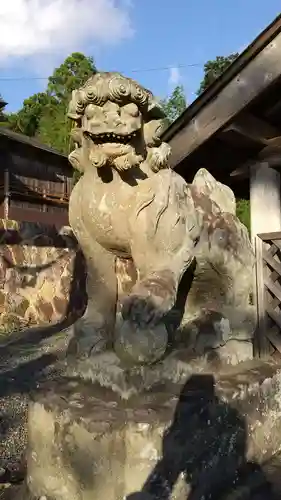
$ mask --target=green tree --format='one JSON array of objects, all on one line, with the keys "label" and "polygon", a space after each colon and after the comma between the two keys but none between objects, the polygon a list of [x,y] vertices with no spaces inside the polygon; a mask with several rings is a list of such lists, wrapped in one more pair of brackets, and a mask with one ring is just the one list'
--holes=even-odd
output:
[{"label": "green tree", "polygon": [[24,100],[22,108],[16,113],[6,114],[7,124],[12,130],[31,137],[35,137],[44,143],[66,154],[69,152],[69,134],[71,127],[70,120],[67,119],[67,110],[72,91],[84,84],[91,75],[97,71],[92,57],[88,57],[81,53],[75,52],[66,58],[60,66],[54,70],[53,74],[49,77],[46,91],[35,94]]},{"label": "green tree", "polygon": [[250,203],[248,200],[242,199],[237,199],[236,208],[236,214],[240,221],[245,225],[248,230],[248,231],[250,235],[250,230],[251,226],[250,221]]},{"label": "green tree", "polygon": [[204,66],[204,75],[203,79],[200,84],[200,86],[197,92],[197,97],[206,90],[227,68],[238,56],[238,53],[234,53],[227,56],[217,56],[215,60],[208,60]]},{"label": "green tree", "polygon": [[54,70],[53,74],[49,77],[47,87],[45,92],[35,94],[24,100],[22,108],[16,113],[4,114],[5,121],[1,122],[1,108],[0,111],[0,123],[16,132],[33,137],[63,153],[68,154],[72,147],[70,139],[71,122],[67,117],[67,111],[72,91],[77,88],[83,85],[90,76],[97,72],[97,70],[92,57],[88,57],[79,52],[75,52],[68,56],[65,60],[59,67]]},{"label": "green tree", "polygon": [[49,104],[50,100],[49,96],[45,92],[41,92],[33,95],[28,98],[24,100],[22,108],[20,109],[18,113],[13,113],[7,116],[8,120],[9,126],[13,131],[21,133],[28,136],[32,137],[36,136],[41,118],[43,114],[45,106]]},{"label": "green tree", "polygon": [[61,152],[68,154],[70,147],[70,137],[71,123],[67,116],[67,110],[72,91],[82,86],[91,75],[97,72],[92,56],[87,58],[84,54],[76,52],[67,57],[60,67],[55,69],[53,75],[49,77],[46,95],[48,96],[48,102],[44,109],[39,121],[37,133],[38,139]]},{"label": "green tree", "polygon": [[72,91],[82,86],[91,75],[97,72],[97,70],[92,57],[87,57],[83,54],[79,52],[75,52],[68,56],[62,64],[54,70],[53,75],[49,77],[47,89],[48,95],[52,96],[60,103],[67,104],[70,98]]},{"label": "green tree", "polygon": [[54,104],[50,103],[45,107],[39,122],[37,133],[37,137],[39,141],[65,154],[69,154],[71,122],[67,117],[67,107],[62,104]]},{"label": "green tree", "polygon": [[184,89],[182,85],[178,85],[180,86],[176,86],[170,97],[167,98],[161,101],[161,105],[162,105],[166,115],[167,126],[171,124],[187,107],[186,99]]},{"label": "green tree", "polygon": [[7,114],[5,112],[5,108],[6,104],[1,94],[0,95],[0,126],[7,126],[7,120],[8,122]]}]

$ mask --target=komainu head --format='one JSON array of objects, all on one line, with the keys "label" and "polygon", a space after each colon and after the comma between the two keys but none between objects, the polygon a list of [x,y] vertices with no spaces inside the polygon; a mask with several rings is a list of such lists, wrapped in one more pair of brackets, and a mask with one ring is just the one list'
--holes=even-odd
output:
[{"label": "komainu head", "polygon": [[69,117],[76,123],[76,127],[72,130],[72,136],[77,148],[69,155],[69,159],[74,168],[82,172],[92,166],[97,168],[106,167],[112,167],[120,171],[125,171],[146,161],[153,172],[168,167],[167,163],[171,148],[165,143],[161,142],[160,136],[163,131],[165,115],[160,105],[150,92],[131,79],[125,77],[118,73],[103,72],[93,75],[81,89],[73,91],[68,113]]}]

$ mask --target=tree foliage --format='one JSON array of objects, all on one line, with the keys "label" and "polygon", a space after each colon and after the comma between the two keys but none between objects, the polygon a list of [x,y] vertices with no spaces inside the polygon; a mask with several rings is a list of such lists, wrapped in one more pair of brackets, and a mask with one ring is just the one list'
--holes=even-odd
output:
[{"label": "tree foliage", "polygon": [[48,95],[54,97],[58,103],[68,103],[72,91],[82,86],[91,75],[97,71],[92,57],[86,57],[83,53],[75,52],[65,59],[65,60],[59,67],[54,70],[53,75],[49,77],[47,89]]},{"label": "tree foliage", "polygon": [[47,94],[43,92],[32,95],[28,98],[24,100],[23,105],[19,112],[8,115],[8,120],[10,124],[10,128],[15,131],[31,137],[35,136],[37,132],[39,125],[45,106],[47,106],[49,102],[49,98]]},{"label": "tree foliage", "polygon": [[72,91],[82,86],[89,77],[97,71],[93,59],[80,53],[73,53],[63,62],[61,66],[55,69],[53,75],[49,77],[47,89],[48,102],[44,109],[38,126],[37,135],[38,139],[61,152],[68,154],[69,148],[71,124],[67,117],[67,110]]},{"label": "tree foliage", "polygon": [[217,56],[215,60],[210,60],[205,63],[204,68],[204,75],[203,79],[200,84],[197,94],[198,96],[208,88],[227,68],[238,56],[238,53],[234,53],[227,56]]},{"label": "tree foliage", "polygon": [[240,221],[245,225],[248,230],[249,234],[250,234],[251,225],[250,220],[250,204],[249,200],[242,199],[238,199],[236,205],[236,214]]},{"label": "tree foliage", "polygon": [[69,154],[70,137],[71,123],[67,116],[67,104],[61,103],[54,104],[56,105],[49,104],[45,107],[39,123],[36,136],[40,142],[54,148],[59,151],[65,154]]},{"label": "tree foliage", "polygon": [[7,125],[7,117],[5,111],[4,112],[5,108],[6,103],[5,103],[3,98],[1,94],[0,95],[0,107],[1,105],[0,114],[0,126],[4,126]]},{"label": "tree foliage", "polygon": [[69,134],[71,126],[70,122],[67,118],[67,110],[72,91],[84,84],[91,75],[97,71],[92,57],[86,57],[83,53],[75,52],[65,59],[65,60],[59,67],[54,70],[53,74],[49,77],[46,91],[39,93],[33,95],[24,101],[22,107],[18,113],[13,113],[7,116],[9,127],[13,130],[24,134],[33,137],[61,152],[68,154],[69,150]]},{"label": "tree foliage", "polygon": [[166,114],[167,125],[169,125],[185,110],[187,106],[185,94],[183,86],[179,85],[180,86],[176,86],[170,97],[167,98],[161,101],[161,103]]}]

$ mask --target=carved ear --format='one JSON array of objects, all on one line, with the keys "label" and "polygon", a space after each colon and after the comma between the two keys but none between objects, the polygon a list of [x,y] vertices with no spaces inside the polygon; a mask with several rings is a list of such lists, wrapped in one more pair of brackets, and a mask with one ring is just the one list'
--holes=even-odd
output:
[{"label": "carved ear", "polygon": [[150,167],[152,171],[156,173],[160,170],[168,167],[168,160],[171,153],[171,148],[168,144],[163,142],[159,147],[148,148],[148,155],[146,161]]},{"label": "carved ear", "polygon": [[72,93],[72,97],[68,107],[68,112],[67,114],[68,118],[73,119],[71,120],[77,121],[81,120],[81,114],[78,113],[77,110],[78,95],[79,91],[77,90],[73,90]]},{"label": "carved ear", "polygon": [[75,149],[69,154],[68,159],[73,168],[83,173],[84,171],[83,163],[82,158],[82,149],[83,148],[79,147]]},{"label": "carved ear", "polygon": [[165,125],[164,121],[161,119],[156,119],[148,122],[144,124],[143,131],[145,144],[149,147],[160,145],[161,141],[160,137],[161,137],[162,132],[164,131]]}]

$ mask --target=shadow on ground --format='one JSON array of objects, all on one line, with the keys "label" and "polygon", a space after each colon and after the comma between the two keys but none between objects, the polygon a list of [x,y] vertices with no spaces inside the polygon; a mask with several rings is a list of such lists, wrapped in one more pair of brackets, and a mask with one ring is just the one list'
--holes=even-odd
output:
[{"label": "shadow on ground", "polygon": [[45,379],[44,372],[45,369],[57,361],[57,356],[53,354],[44,354],[38,358],[21,364],[15,368],[4,372],[0,374],[0,397],[11,395],[14,392],[19,393],[28,393],[37,388],[39,382]]},{"label": "shadow on ground", "polygon": [[[40,383],[58,374],[58,362],[65,354],[67,331],[62,335],[60,324],[48,327],[28,329],[22,332],[5,345],[0,345],[0,500],[2,492],[1,483],[6,483],[11,474],[16,480],[22,478],[22,459],[26,444],[26,424],[28,404],[30,394],[37,389]],[[1,468],[13,467],[6,473],[1,475]],[[15,466],[18,471],[14,471]]]},{"label": "shadow on ground", "polygon": [[44,345],[48,345],[52,346],[62,339],[67,337],[71,332],[71,327],[66,328],[64,323],[40,327],[33,327],[11,335],[8,341],[0,343],[0,372],[4,370],[7,366],[11,366],[17,359],[20,361],[22,357],[28,358],[41,352]]},{"label": "shadow on ground", "polygon": [[[189,492],[187,496],[188,500],[244,500],[248,499],[259,500],[281,498],[274,493],[272,485],[263,469],[256,463],[248,462],[246,458],[247,432],[245,420],[238,411],[218,398],[215,393],[215,383],[213,375],[193,375],[187,381],[181,392],[175,413],[173,422],[163,438],[162,451],[163,457],[156,465],[143,486],[142,491],[136,492],[128,496],[126,500],[145,500],[154,499],[169,500],[172,496],[174,488],[179,478],[183,477]],[[279,461],[279,471],[275,473],[280,477],[281,469],[281,461]]]}]

